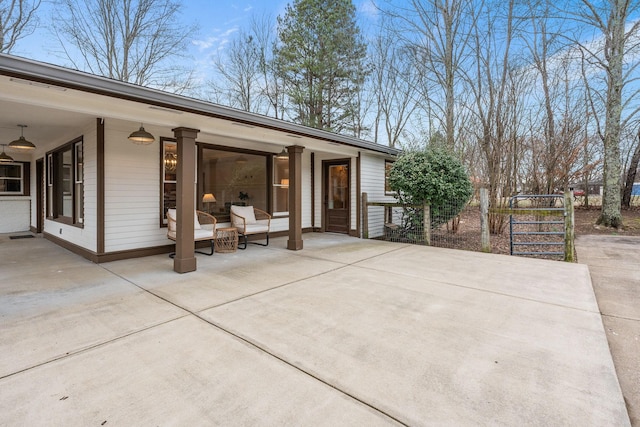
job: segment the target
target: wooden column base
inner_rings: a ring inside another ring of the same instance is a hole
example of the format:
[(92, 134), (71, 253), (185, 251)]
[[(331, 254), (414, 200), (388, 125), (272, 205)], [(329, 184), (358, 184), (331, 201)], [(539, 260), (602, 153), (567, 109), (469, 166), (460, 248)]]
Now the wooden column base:
[(191, 258), (182, 259), (174, 258), (174, 271), (178, 273), (186, 273), (196, 271), (196, 258), (195, 257)]

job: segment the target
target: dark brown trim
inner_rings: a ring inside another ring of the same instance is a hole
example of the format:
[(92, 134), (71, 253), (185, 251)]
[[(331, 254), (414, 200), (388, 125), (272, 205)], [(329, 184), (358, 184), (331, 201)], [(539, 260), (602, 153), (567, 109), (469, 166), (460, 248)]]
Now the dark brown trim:
[(174, 245), (172, 244), (154, 247), (126, 250), (99, 254), (65, 240), (59, 238), (54, 235), (45, 232), (43, 234), (44, 238), (66, 249), (75, 254), (95, 263), (99, 263), (115, 261), (163, 254), (167, 254), (174, 250)]
[[(71, 171), (71, 185), (73, 198), (72, 211), (72, 216), (70, 217), (59, 215), (62, 209), (60, 205), (62, 198), (62, 193), (63, 189), (62, 185), (53, 186), (55, 193), (52, 200), (53, 212), (47, 212), (47, 219), (56, 222), (79, 228), (84, 228), (85, 219), (83, 214), (83, 222), (78, 222), (75, 188), (75, 178), (77, 172), (74, 167)], [(71, 153), (73, 166), (76, 162), (76, 154), (75, 145), (80, 142), (84, 144), (84, 136), (82, 135), (68, 142), (53, 149), (45, 153), (45, 158), (49, 159), (50, 155), (53, 160), (53, 172), (57, 175), (51, 179), (55, 182), (62, 183), (64, 170), (60, 153), (69, 150)], [(52, 173), (48, 170), (46, 172), (47, 176)], [(48, 169), (52, 165), (47, 165)]]
[(30, 162), (20, 162), (18, 163), (23, 163), (23, 184), (24, 188), (23, 195), (28, 196), (32, 195), (31, 194), (31, 189), (30, 185), (31, 179), (30, 172), (31, 166)]
[(204, 204), (202, 200), (204, 194), (204, 181), (203, 158), (203, 153), (204, 149), (203, 144), (196, 142), (196, 151), (197, 149), (196, 162), (197, 174), (196, 201), (197, 209), (203, 211), (204, 211)]
[[(71, 252), (97, 264), (102, 263), (151, 256), (167, 254), (175, 251), (175, 244), (171, 244), (160, 246), (119, 251), (100, 254), (74, 244), (68, 241), (59, 238), (54, 235), (45, 232), (43, 235), (44, 238)], [(269, 233), (271, 237), (286, 237), (289, 231), (278, 231), (280, 232)], [(302, 233), (318, 232), (311, 228), (306, 228), (302, 229)], [(204, 247), (209, 244), (205, 242), (199, 242)], [(35, 233), (35, 229), (31, 227), (30, 231)], [(254, 236), (257, 240), (261, 238), (260, 236)], [(200, 247), (199, 243), (196, 247)]]
[(361, 208), (361, 172), (362, 154), (359, 150), (358, 155), (356, 162), (356, 228), (355, 232), (357, 238), (361, 236), (361, 221), (362, 215)]
[(316, 202), (315, 185), (316, 187), (315, 180), (315, 154), (313, 151), (311, 154), (311, 163), (310, 167), (311, 179), (311, 228), (315, 230), (315, 219), (316, 205), (315, 200)]
[(96, 226), (97, 253), (102, 255), (105, 251), (105, 187), (106, 183), (105, 178), (105, 130), (104, 119), (97, 117), (96, 122), (97, 139), (96, 142), (96, 154), (97, 174), (96, 178), (97, 184), (96, 195), (97, 199)]
[(44, 158), (36, 159), (36, 201), (35, 205), (36, 207), (36, 220), (35, 233), (42, 233), (44, 226), (44, 191), (45, 187), (44, 176), (45, 176), (44, 169)]

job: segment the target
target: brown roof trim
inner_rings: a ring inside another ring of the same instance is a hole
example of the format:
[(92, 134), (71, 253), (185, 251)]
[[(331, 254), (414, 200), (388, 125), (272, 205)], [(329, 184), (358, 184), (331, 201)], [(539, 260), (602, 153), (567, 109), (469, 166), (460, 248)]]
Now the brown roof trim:
[(399, 154), (401, 150), (352, 137), (337, 134), (312, 128), (257, 114), (243, 111), (180, 95), (173, 94), (155, 89), (140, 86), (50, 64), (0, 53), (0, 74), (16, 78), (73, 89), (126, 100), (212, 117), (279, 131), (295, 135), (303, 136), (395, 156)]

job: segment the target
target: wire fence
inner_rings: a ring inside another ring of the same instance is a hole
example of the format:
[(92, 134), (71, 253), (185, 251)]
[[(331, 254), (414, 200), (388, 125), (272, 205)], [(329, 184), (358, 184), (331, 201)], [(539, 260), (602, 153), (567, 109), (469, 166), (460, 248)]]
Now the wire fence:
[[(484, 215), (485, 220), (503, 223), (501, 232), (489, 234), (486, 223), (483, 241), (483, 216), (480, 201), (472, 200), (460, 210), (460, 203), (454, 202), (440, 206), (403, 206), (399, 204), (368, 202), (364, 196), (363, 205), (369, 208), (364, 210), (367, 224), (370, 212), (372, 217), (384, 222), (381, 233), (374, 234), (370, 237), (393, 242), (428, 245), (436, 247), (502, 254), (510, 254), (513, 250), (513, 243), (516, 242), (517, 252), (534, 252), (541, 249), (545, 252), (552, 252), (543, 243), (548, 240), (553, 247), (562, 243), (562, 238), (558, 233), (563, 226), (559, 224), (545, 224), (533, 223), (541, 220), (541, 215), (548, 215), (544, 212), (529, 212), (533, 206), (528, 205), (528, 200), (520, 201), (520, 205), (510, 209), (506, 203), (504, 209), (492, 209)], [(511, 218), (517, 218), (519, 223), (515, 231), (522, 234), (516, 234), (512, 240), (509, 222)], [(564, 258), (555, 254), (544, 254), (538, 255), (533, 253), (525, 255), (550, 259)], [(429, 218), (429, 226), (425, 228), (425, 217)], [(369, 237), (367, 229), (364, 237)], [(521, 245), (528, 241), (530, 245)], [(552, 219), (559, 218), (553, 214)]]

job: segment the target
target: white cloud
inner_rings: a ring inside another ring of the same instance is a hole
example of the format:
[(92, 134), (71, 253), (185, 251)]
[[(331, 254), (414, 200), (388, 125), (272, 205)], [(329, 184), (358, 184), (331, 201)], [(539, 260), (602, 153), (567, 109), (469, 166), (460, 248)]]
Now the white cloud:
[(192, 44), (198, 48), (199, 52), (210, 50), (218, 50), (222, 49), (225, 45), (229, 43), (231, 36), (238, 31), (238, 27), (233, 27), (225, 30), (219, 29), (213, 29), (213, 35), (209, 36), (204, 39), (196, 40), (192, 40)]
[(374, 0), (366, 0), (361, 2), (358, 8), (358, 10), (362, 15), (372, 19), (377, 19), (380, 11)]

